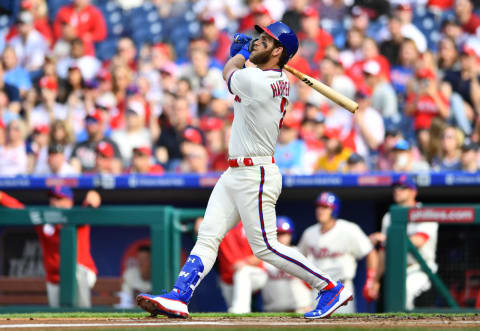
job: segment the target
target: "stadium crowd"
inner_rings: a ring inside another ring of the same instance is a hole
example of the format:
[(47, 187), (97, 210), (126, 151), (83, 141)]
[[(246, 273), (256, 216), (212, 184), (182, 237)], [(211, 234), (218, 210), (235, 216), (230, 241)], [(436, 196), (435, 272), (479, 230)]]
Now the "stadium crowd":
[(307, 174), (322, 172), (360, 173), (374, 170), (406, 172), (454, 170), (478, 171), (480, 130), (480, 17), (476, 0), (413, 0), (409, 1), (359, 0), (198, 0), (194, 1), (140, 0), (21, 0), (0, 5), (0, 127), (0, 177), (30, 174), (67, 176), (79, 174), (166, 173), (202, 173), (225, 170), (228, 166), (228, 138), (233, 116), (233, 98), (222, 78), (221, 70), (229, 55), (231, 36), (237, 31), (251, 33), (255, 24), (266, 25), (280, 18), (297, 32), (301, 45), (290, 66), (318, 78), (359, 103), (361, 109), (353, 116), (292, 76), (289, 103), (275, 154), (276, 163), (284, 173)]

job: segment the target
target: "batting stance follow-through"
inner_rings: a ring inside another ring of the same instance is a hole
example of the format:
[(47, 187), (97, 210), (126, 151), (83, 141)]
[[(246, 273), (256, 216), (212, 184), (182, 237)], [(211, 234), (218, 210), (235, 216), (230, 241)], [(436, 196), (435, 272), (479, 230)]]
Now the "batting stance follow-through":
[[(188, 304), (196, 287), (211, 269), (216, 259), (219, 245), (225, 235), (241, 218), (250, 245), (254, 254), (259, 258), (305, 281), (313, 288), (319, 290), (319, 302), (315, 309), (305, 314), (305, 318), (322, 318), (330, 316), (334, 311), (352, 299), (352, 293), (319, 269), (295, 249), (281, 244), (277, 241), (275, 205), (281, 191), (282, 178), (273, 156), (277, 139), (288, 101), (290, 84), (282, 68), (298, 51), (298, 40), (294, 32), (282, 22), (276, 22), (266, 27), (254, 26), (259, 33), (259, 39), (252, 40), (247, 35), (237, 34), (231, 47), (231, 57), (224, 67), (223, 76), (226, 81), (230, 92), (235, 95), (234, 110), (234, 118), (229, 145), (229, 167), (222, 175), (215, 186), (209, 199), (203, 223), (200, 225), (197, 241), (179, 275), (172, 291), (162, 295), (141, 294), (137, 296), (137, 304), (143, 309), (153, 314), (161, 314), (173, 317), (189, 317)], [(247, 60), (257, 66), (244, 68)]]

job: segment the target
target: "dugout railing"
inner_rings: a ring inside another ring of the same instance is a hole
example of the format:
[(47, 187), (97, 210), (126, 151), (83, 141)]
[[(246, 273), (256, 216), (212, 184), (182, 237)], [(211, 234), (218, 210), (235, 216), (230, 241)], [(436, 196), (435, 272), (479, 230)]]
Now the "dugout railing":
[[(75, 307), (76, 297), (76, 281), (75, 277), (77, 253), (77, 226), (87, 224), (94, 226), (146, 226), (150, 227), (151, 245), (151, 267), (152, 293), (158, 293), (162, 290), (171, 288), (180, 269), (181, 249), (181, 234), (192, 226), (182, 224), (183, 220), (204, 216), (204, 209), (184, 208), (175, 208), (171, 206), (136, 206), (107, 206), (94, 209), (90, 208), (75, 207), (71, 209), (59, 209), (47, 207), (30, 207), (23, 209), (14, 209), (0, 208), (0, 226), (33, 226), (45, 224), (63, 224), (60, 233), (60, 304), (62, 308), (70, 308)], [(0, 308), (0, 313), (12, 307), (7, 307)]]
[(432, 286), (443, 300), (444, 304), (440, 307), (420, 308), (416, 308), (412, 311), (419, 312), (423, 311), (436, 312), (462, 312), (479, 311), (472, 308), (461, 307), (452, 295), (442, 279), (434, 272), (429, 267), (409, 238), (407, 234), (407, 226), (408, 222), (436, 222), (440, 224), (476, 225), (480, 225), (480, 205), (424, 205), (418, 208), (409, 208), (398, 206), (393, 206), (390, 208), (391, 218), (391, 223), (388, 229), (387, 235), (385, 276), (384, 281), (385, 289), (384, 293), (385, 297), (384, 306), (386, 312), (407, 312), (406, 304), (407, 253), (411, 253), (418, 262), (421, 268), (428, 276), (431, 282)]

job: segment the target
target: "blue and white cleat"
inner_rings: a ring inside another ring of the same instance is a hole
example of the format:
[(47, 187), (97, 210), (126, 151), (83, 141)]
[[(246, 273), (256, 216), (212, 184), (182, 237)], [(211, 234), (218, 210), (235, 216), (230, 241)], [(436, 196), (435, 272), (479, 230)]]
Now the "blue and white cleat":
[(188, 308), (187, 304), (182, 301), (179, 294), (174, 290), (167, 293), (157, 296), (152, 295), (143, 293), (139, 294), (136, 298), (137, 305), (146, 311), (153, 315), (163, 315), (174, 318), (187, 318), (189, 315)]
[(328, 290), (320, 291), (319, 296), (320, 298), (318, 303), (316, 309), (313, 310), (304, 314), (304, 317), (310, 319), (327, 318), (340, 307), (347, 304), (349, 301), (353, 300), (353, 296), (351, 292), (345, 288), (341, 282), (337, 282), (336, 286)]

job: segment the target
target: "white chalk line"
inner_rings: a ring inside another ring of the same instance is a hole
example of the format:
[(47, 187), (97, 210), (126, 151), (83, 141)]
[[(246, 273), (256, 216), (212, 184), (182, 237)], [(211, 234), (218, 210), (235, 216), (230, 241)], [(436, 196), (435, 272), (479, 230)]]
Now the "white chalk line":
[[(350, 322), (346, 321), (290, 322), (249, 322), (205, 321), (186, 321), (177, 323), (169, 322), (137, 322), (115, 323), (57, 323), (53, 324), (47, 323), (42, 323), (6, 324), (0, 324), (0, 329), (21, 328), (77, 328), (100, 327), (149, 327), (172, 326), (178, 327), (185, 326), (235, 326), (239, 327), (244, 326), (259, 326), (263, 325), (268, 326), (301, 326), (305, 327), (312, 326), (333, 325), (342, 326), (365, 324), (369, 324), (364, 322), (354, 321)], [(418, 320), (404, 321), (400, 321), (392, 321), (392, 327), (398, 326), (404, 324), (412, 324), (414, 325), (418, 323), (422, 324), (441, 325), (451, 324), (452, 326), (461, 325), (480, 325), (480, 321), (424, 321)]]

